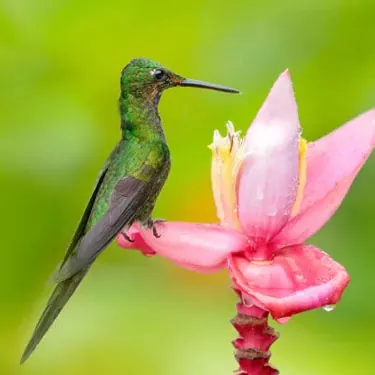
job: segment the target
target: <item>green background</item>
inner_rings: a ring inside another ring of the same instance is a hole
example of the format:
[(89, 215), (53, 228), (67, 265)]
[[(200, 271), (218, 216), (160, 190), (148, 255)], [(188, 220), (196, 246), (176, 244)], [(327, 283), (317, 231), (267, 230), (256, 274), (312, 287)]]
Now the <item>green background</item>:
[[(171, 175), (159, 199), (155, 215), (162, 218), (208, 222), (216, 221), (210, 186), (210, 153), (207, 147), (215, 128), (222, 130), (228, 118), (240, 129), (246, 130), (278, 74), (288, 66), (292, 74), (305, 138), (312, 141), (375, 105), (375, 3), (354, 0), (280, 1), (240, 1), (192, 0), (188, 2), (146, 1), (0, 0), (0, 173), (1, 185), (0, 340), (0, 375), (158, 374), (163, 375), (230, 374), (236, 367), (230, 341), (236, 334), (228, 322), (235, 312), (235, 300), (226, 271), (213, 275), (199, 275), (178, 268), (162, 259), (142, 257), (138, 252), (123, 251), (114, 244), (101, 257), (32, 358), (22, 367), (18, 366), (19, 357), (53, 286), (45, 284), (62, 256), (89, 196), (98, 171), (119, 136), (118, 102), (120, 69), (133, 57), (146, 56), (160, 61), (181, 75), (236, 87), (244, 91), (241, 96), (190, 89), (177, 89), (166, 91), (161, 104), (161, 113), (173, 158)], [(272, 363), (287, 375), (373, 374), (375, 290), (374, 272), (375, 162), (372, 155), (337, 214), (310, 242), (321, 247), (347, 267), (352, 279), (342, 301), (334, 312), (312, 311), (293, 318), (288, 324), (278, 327), (282, 336), (273, 347)]]

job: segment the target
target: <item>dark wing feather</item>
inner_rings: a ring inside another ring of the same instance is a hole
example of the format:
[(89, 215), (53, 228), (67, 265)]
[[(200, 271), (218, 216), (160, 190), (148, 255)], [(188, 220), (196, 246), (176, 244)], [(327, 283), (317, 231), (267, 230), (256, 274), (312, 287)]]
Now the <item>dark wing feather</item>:
[(82, 239), (79, 244), (77, 249), (64, 264), (56, 276), (56, 281), (59, 282), (71, 277), (78, 272), (91, 264), (101, 251), (105, 249), (125, 225), (132, 223), (139, 209), (148, 199), (152, 191), (152, 182), (146, 182), (131, 176), (125, 176), (116, 184), (111, 197), (111, 201), (108, 209), (104, 216), (98, 222)]
[(75, 233), (66, 251), (64, 259), (59, 267), (62, 267), (67, 261), (79, 242), (82, 237), (85, 233), (86, 226), (89, 218), (97, 196), (99, 190), (101, 186), (107, 171), (108, 171), (108, 161), (102, 170), (101, 170), (97, 179), (95, 187), (77, 228)]

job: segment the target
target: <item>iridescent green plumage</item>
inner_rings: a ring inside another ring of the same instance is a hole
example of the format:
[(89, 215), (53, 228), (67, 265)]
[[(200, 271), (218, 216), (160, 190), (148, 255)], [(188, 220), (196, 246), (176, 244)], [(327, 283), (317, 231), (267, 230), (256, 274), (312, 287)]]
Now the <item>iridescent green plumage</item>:
[(136, 221), (149, 228), (154, 224), (151, 217), (156, 199), (167, 178), (170, 167), (170, 157), (158, 112), (158, 106), (161, 94), (165, 89), (176, 86), (192, 86), (237, 93), (237, 90), (183, 78), (173, 73), (159, 64), (146, 59), (133, 59), (123, 70), (121, 77), (121, 93), (119, 101), (120, 106), (122, 138), (112, 152), (100, 173), (93, 193), (70, 245), (55, 277), (57, 284), (39, 321), (21, 359), (21, 364), (29, 357), (80, 283), (96, 258), (109, 244), (123, 228), (127, 228)]

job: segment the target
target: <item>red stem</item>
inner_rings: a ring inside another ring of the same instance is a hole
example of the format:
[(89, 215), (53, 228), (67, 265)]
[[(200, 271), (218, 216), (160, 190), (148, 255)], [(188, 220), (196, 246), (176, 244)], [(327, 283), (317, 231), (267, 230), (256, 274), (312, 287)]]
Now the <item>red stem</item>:
[[(232, 342), (235, 349), (235, 357), (239, 364), (239, 368), (234, 375), (276, 375), (280, 373), (268, 363), (271, 355), (269, 348), (280, 335), (272, 328), (268, 324), (268, 312), (253, 305), (251, 306), (244, 305), (243, 302), (237, 303), (237, 315), (230, 321), (241, 336)], [(236, 291), (241, 297), (241, 292)]]

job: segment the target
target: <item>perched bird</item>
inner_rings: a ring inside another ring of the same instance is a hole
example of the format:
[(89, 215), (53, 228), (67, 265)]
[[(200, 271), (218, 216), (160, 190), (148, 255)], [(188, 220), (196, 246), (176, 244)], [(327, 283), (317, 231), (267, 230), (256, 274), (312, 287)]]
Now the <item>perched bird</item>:
[(203, 88), (238, 94), (237, 90), (209, 83), (183, 78), (157, 63), (147, 59), (138, 58), (130, 61), (121, 73), (121, 91), (119, 102), (121, 121), (121, 137), (99, 174), (94, 190), (63, 260), (55, 276), (56, 286), (25, 350), (21, 359), (21, 364), (27, 360), (81, 282), (96, 258), (123, 229), (124, 236), (126, 230), (135, 222), (153, 230), (154, 236), (159, 237), (153, 225), (154, 221), (151, 216), (157, 198), (167, 178), (170, 168), (170, 155), (158, 111), (158, 106), (162, 91), (175, 86)]

